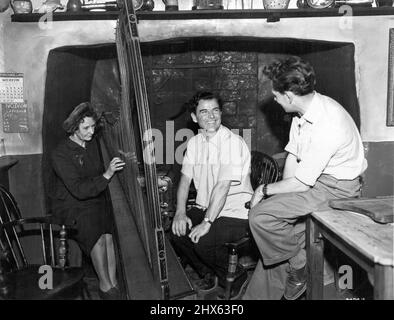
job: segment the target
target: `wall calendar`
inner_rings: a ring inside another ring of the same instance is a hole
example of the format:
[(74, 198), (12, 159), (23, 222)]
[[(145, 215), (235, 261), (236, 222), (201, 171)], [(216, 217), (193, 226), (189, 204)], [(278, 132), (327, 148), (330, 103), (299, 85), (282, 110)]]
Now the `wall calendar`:
[(29, 131), (28, 122), (28, 111), (26, 103), (1, 103), (2, 110), (3, 126), (3, 133), (25, 133)]
[(23, 73), (0, 73), (0, 103), (24, 103), (23, 90)]
[(23, 73), (0, 73), (0, 103), (2, 111), (3, 133), (16, 133), (27, 132), (29, 131), (28, 124), (28, 111), (26, 102), (24, 101), (23, 88)]

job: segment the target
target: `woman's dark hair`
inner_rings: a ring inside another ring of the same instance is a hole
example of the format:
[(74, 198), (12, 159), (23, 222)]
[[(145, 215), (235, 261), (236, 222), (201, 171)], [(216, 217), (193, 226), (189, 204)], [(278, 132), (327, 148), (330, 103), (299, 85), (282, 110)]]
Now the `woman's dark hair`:
[(297, 95), (302, 96), (313, 92), (315, 87), (315, 73), (313, 67), (307, 62), (296, 56), (291, 56), (287, 58), (276, 62), (264, 68), (263, 72), (272, 82), (274, 90), (282, 94), (286, 91), (290, 91)]
[(187, 104), (187, 107), (190, 113), (196, 113), (196, 109), (201, 99), (202, 100), (210, 100), (215, 99), (219, 105), (219, 109), (222, 110), (222, 101), (220, 97), (218, 95), (211, 92), (204, 91), (200, 91), (195, 94)]
[(96, 122), (98, 121), (99, 117), (97, 113), (94, 108), (93, 108), (89, 102), (84, 102), (77, 105), (74, 109), (63, 123), (63, 129), (70, 135), (77, 131), (79, 127), (79, 124), (82, 123), (84, 118), (87, 117), (91, 117)]

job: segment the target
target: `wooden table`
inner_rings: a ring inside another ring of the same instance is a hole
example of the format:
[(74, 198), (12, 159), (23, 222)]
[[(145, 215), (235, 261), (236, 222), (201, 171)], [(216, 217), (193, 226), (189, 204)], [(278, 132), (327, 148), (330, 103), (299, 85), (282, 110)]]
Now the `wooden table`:
[(394, 228), (393, 224), (378, 224), (368, 217), (354, 212), (339, 210), (329, 210), (313, 213), (308, 217), (306, 233), (307, 241), (306, 245), (307, 249), (308, 272), (307, 299), (323, 299), (323, 259), (324, 241), (328, 241), (352, 259), (367, 272), (372, 277), (374, 284), (374, 299), (394, 299), (394, 269), (393, 238)]

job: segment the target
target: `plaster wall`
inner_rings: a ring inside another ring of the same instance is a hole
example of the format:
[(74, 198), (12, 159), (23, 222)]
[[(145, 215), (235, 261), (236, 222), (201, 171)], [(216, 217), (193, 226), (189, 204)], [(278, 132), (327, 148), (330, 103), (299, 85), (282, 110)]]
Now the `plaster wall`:
[[(282, 19), (276, 23), (269, 23), (264, 19), (244, 19), (236, 20), (226, 19), (214, 20), (140, 21), (139, 30), (141, 41), (150, 41), (181, 37), (206, 36), (243, 36), (281, 38), (293, 38), (351, 42), (355, 43), (356, 83), (361, 112), (361, 134), (364, 142), (394, 141), (394, 127), (386, 127), (389, 28), (394, 28), (394, 17), (389, 16), (367, 17), (297, 18)], [(41, 130), (47, 57), (50, 50), (57, 47), (68, 45), (84, 45), (111, 42), (115, 42), (115, 33), (116, 21), (109, 20), (95, 21), (76, 21), (45, 23), (10, 23), (11, 9), (0, 15), (0, 33), (3, 37), (0, 43), (0, 72), (23, 72), (25, 79), (25, 95), (28, 105), (30, 133), (21, 134), (7, 134), (2, 132), (2, 120), (0, 114), (0, 138), (4, 136), (7, 154), (31, 154), (42, 153), (41, 138)]]
[(5, 69), (4, 64), (4, 55), (5, 51), (4, 44), (5, 44), (4, 39), (4, 25), (5, 15), (0, 13), (0, 72)]

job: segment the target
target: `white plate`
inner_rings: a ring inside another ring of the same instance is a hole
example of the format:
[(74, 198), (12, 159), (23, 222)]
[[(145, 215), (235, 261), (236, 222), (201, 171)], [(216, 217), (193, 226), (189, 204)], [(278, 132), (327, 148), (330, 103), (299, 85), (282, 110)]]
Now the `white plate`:
[(93, 12), (104, 12), (107, 10), (103, 9), (91, 9), (88, 11)]
[(330, 6), (334, 3), (334, 0), (307, 0), (308, 5), (313, 8), (318, 9), (326, 8)]

